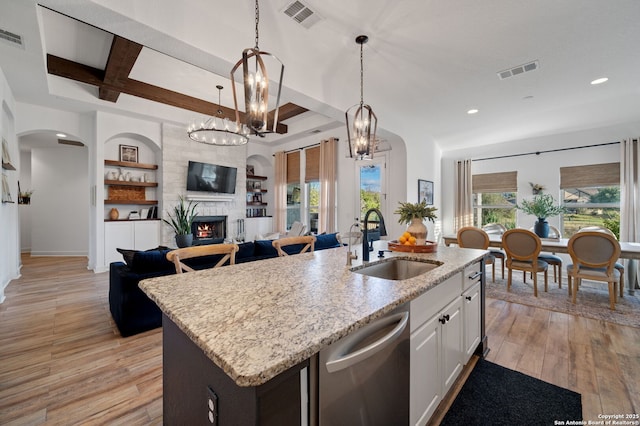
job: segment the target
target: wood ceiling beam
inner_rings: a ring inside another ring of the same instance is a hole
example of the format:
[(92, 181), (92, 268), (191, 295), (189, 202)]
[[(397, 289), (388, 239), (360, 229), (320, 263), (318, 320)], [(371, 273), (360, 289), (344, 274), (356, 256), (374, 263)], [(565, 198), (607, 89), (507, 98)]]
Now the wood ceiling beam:
[[(303, 113), (309, 110), (293, 103), (288, 103), (279, 107), (278, 118), (279, 121), (283, 121)], [(270, 111), (269, 116), (270, 120), (273, 120), (274, 111)]]
[[(116, 35), (114, 35), (107, 63), (104, 72), (104, 83), (116, 87), (120, 86), (126, 82), (133, 67), (141, 51), (143, 46), (137, 43), (128, 40)], [(99, 98), (111, 102), (116, 102), (121, 92), (109, 89), (105, 86), (99, 86)]]
[[(105, 71), (62, 58), (47, 53), (47, 67), (50, 74), (74, 80), (83, 83), (100, 87), (104, 85), (105, 89), (119, 92), (184, 109), (208, 115), (217, 115), (218, 108), (224, 112), (221, 116), (235, 122), (235, 109), (229, 108), (146, 83), (128, 78), (122, 81), (116, 86), (105, 82)], [(286, 125), (279, 123), (276, 132), (280, 134), (286, 134), (288, 130)], [(244, 120), (245, 113), (240, 112), (240, 120)]]

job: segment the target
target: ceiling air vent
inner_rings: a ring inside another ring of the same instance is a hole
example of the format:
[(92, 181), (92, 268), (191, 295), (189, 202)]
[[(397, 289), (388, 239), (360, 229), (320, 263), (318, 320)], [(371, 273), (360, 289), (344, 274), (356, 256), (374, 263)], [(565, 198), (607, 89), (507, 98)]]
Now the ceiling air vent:
[(19, 35), (6, 30), (0, 29), (0, 40), (2, 40), (6, 42), (8, 42), (17, 47), (24, 48), (24, 46), (22, 36)]
[(284, 14), (288, 16), (298, 23), (304, 27), (308, 29), (313, 25), (321, 20), (321, 17), (315, 12), (302, 2), (296, 0), (288, 5), (283, 9)]
[(501, 80), (531, 71), (533, 71), (539, 68), (539, 64), (538, 60), (536, 60), (531, 62), (498, 72), (497, 75)]

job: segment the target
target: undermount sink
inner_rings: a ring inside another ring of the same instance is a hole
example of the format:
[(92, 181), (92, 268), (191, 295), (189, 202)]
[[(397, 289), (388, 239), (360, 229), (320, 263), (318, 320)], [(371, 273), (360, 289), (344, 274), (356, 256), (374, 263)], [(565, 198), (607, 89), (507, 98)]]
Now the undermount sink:
[(442, 265), (441, 263), (402, 258), (394, 258), (377, 262), (362, 267), (358, 267), (351, 269), (352, 272), (368, 276), (392, 280), (403, 280), (412, 278), (432, 270)]

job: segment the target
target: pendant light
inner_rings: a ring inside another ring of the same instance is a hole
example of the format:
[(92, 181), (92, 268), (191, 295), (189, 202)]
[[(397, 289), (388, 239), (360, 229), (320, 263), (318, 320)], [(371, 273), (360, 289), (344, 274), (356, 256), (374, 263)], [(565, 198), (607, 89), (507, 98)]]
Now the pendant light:
[(211, 145), (234, 146), (243, 145), (248, 142), (249, 129), (238, 120), (234, 122), (223, 116), (223, 112), (221, 108), (221, 91), (224, 87), (218, 84), (216, 87), (219, 92), (219, 99), (217, 115), (192, 121), (187, 130), (189, 138), (197, 142)]
[(363, 82), (364, 78), (363, 67), (363, 46), (368, 40), (368, 36), (362, 35), (355, 38), (356, 43), (360, 45), (360, 103), (349, 108), (345, 113), (347, 126), (347, 134), (350, 152), (350, 157), (359, 160), (368, 159), (372, 159), (375, 151), (375, 146), (377, 123), (377, 118), (371, 107), (363, 102)]
[[(262, 136), (267, 133), (276, 131), (281, 90), (284, 70), (284, 66), (280, 60), (272, 54), (259, 49), (259, 7), (258, 0), (255, 1), (255, 47), (244, 49), (241, 58), (231, 70), (231, 77), (237, 121), (240, 122), (241, 114), (238, 105), (238, 96), (236, 92), (236, 84), (235, 74), (242, 67), (242, 82), (244, 90), (245, 118), (244, 124), (249, 128), (252, 133)], [(270, 62), (280, 66), (277, 90), (275, 90), (275, 106), (271, 109), (274, 113), (270, 114), (269, 98), (270, 80), (265, 61), (268, 57)], [(268, 129), (269, 119), (272, 114), (272, 128)]]

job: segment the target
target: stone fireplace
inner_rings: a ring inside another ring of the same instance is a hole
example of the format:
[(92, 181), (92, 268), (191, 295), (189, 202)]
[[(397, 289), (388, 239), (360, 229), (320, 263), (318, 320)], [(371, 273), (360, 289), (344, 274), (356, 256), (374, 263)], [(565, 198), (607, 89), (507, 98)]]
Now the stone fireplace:
[(193, 245), (201, 245), (222, 243), (227, 236), (227, 216), (196, 216), (193, 221), (192, 225)]

